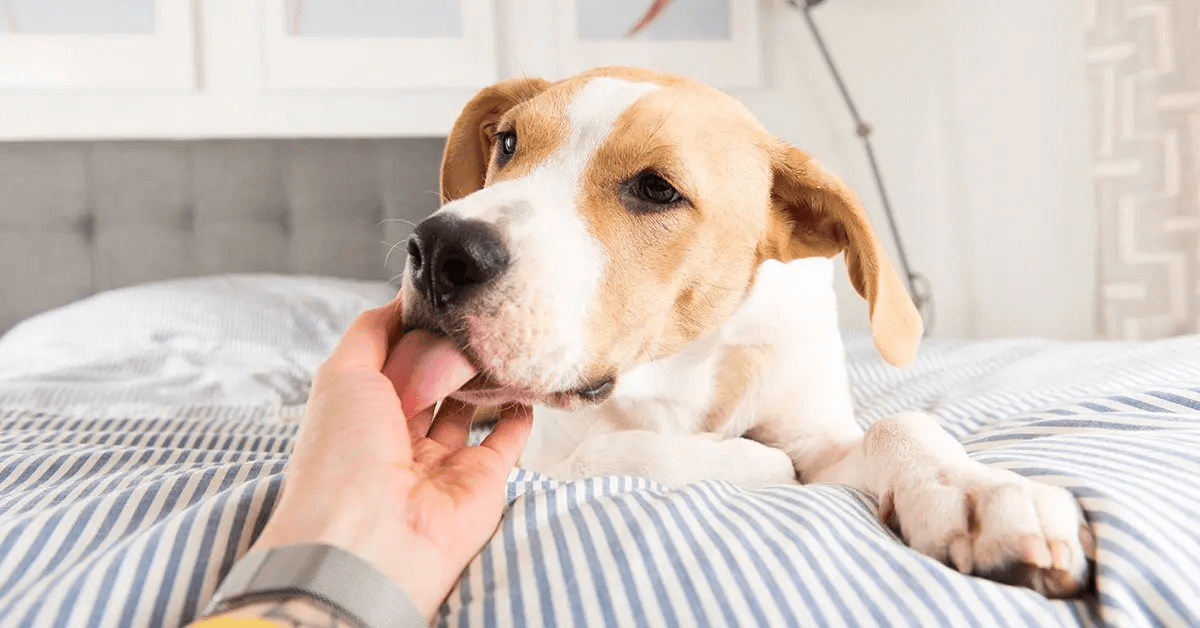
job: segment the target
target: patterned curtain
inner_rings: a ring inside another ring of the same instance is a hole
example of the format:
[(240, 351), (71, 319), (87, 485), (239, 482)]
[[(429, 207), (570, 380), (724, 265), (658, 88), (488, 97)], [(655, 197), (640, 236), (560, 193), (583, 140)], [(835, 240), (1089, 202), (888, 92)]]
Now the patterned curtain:
[(1099, 324), (1102, 337), (1121, 339), (1145, 339), (1200, 332), (1200, 0), (1086, 0), (1089, 86), (1091, 91), (1096, 198), (1099, 218)]

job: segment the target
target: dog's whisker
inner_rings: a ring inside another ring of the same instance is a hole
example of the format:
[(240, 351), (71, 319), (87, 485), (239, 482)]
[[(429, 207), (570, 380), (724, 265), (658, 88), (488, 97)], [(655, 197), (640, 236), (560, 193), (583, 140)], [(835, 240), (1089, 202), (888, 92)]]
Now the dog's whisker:
[(383, 225), (387, 223), (398, 222), (406, 224), (415, 228), (418, 226), (418, 223), (404, 218), (385, 218), (380, 221), (377, 226)]
[[(403, 243), (406, 241), (398, 241), (390, 246), (385, 256), (384, 265), (387, 265), (391, 255), (393, 251)], [(381, 244), (387, 244), (386, 241), (381, 241)]]

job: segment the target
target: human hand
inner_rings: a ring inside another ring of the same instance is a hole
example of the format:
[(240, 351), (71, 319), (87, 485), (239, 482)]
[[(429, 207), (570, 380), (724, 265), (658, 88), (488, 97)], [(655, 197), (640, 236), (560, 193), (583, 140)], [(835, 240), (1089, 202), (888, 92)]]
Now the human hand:
[(317, 372), (279, 502), (253, 549), (264, 549), (300, 543), (321, 542), (338, 546), (365, 558), (404, 587), (427, 618), (432, 617), (466, 566), (494, 533), (506, 505), (505, 482), (520, 453), (531, 426), (531, 409), (523, 406), (506, 409), (493, 430), (480, 446), (466, 447), (473, 409), (447, 400), (434, 421), (433, 404), (460, 387), (477, 372), (449, 341), (419, 331), (404, 335), (389, 353), (389, 338), (400, 330), (399, 299), (388, 305), (362, 314), (351, 326), (327, 362)]

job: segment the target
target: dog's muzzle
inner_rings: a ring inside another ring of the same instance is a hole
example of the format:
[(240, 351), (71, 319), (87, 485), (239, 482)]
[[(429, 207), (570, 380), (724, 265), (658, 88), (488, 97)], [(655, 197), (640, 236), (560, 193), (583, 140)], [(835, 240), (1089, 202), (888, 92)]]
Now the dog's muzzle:
[[(427, 218), (416, 227), (407, 244), (409, 259), (408, 270), (412, 291), (406, 298), (413, 299), (412, 308), (406, 308), (406, 330), (421, 329), (448, 336), (457, 342), (463, 355), (479, 369), (479, 374), (462, 388), (458, 395), (459, 400), (478, 405), (491, 405), (516, 401), (571, 408), (602, 403), (613, 393), (616, 373), (605, 374), (559, 387), (547, 388), (538, 368), (554, 368), (553, 364), (530, 363), (523, 352), (537, 351), (523, 340), (529, 334), (521, 330), (501, 330), (496, 325), (520, 326), (523, 320), (496, 318), (514, 293), (503, 278), (513, 262), (506, 243), (496, 226), (480, 220), (463, 218), (450, 213), (440, 213)], [(497, 352), (495, 340), (507, 335), (522, 339), (519, 343), (510, 341)], [(471, 320), (483, 325), (484, 332), (473, 331)], [(472, 333), (482, 333), (482, 337), (472, 337)]]

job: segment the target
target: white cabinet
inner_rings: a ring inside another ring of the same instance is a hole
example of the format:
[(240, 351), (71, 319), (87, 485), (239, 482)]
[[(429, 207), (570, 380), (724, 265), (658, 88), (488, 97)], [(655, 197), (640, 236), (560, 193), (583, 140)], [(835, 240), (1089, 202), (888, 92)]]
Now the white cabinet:
[(187, 89), (195, 86), (195, 15), (189, 2), (177, 0), (0, 0), (0, 89)]
[(623, 40), (625, 25), (642, 13), (652, 0), (0, 0), (0, 140), (26, 139), (439, 136), (447, 133), (462, 106), (479, 88), (510, 76), (564, 77), (588, 66), (607, 64), (645, 65), (687, 74), (722, 87), (749, 87), (758, 84), (757, 3), (776, 0), (677, 0), (655, 27), (633, 40)]

